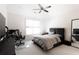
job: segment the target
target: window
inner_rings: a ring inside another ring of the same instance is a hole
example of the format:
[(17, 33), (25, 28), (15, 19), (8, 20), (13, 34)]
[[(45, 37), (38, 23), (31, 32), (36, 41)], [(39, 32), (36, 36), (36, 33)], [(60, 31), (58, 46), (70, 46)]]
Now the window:
[(26, 34), (29, 34), (27, 35), (32, 34), (40, 34), (40, 21), (36, 20), (26, 20)]

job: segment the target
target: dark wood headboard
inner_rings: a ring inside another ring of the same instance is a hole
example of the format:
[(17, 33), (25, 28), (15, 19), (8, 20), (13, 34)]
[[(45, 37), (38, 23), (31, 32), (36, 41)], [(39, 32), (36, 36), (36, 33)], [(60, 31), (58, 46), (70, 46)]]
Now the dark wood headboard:
[(63, 28), (50, 28), (49, 30), (50, 32), (54, 32), (54, 34), (60, 34), (62, 36), (60, 37), (62, 42), (64, 42), (65, 38), (65, 29)]

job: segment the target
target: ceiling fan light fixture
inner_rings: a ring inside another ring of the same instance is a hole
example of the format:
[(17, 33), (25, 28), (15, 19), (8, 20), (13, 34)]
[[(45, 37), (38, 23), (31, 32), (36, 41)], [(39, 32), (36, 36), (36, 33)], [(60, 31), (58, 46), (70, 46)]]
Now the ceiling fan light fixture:
[(48, 13), (49, 11), (45, 9), (50, 8), (51, 8), (51, 5), (47, 6), (44, 8), (45, 7), (40, 4), (37, 5), (41, 8), (39, 9), (32, 9), (35, 10), (39, 10), (39, 14), (40, 13), (43, 11)]

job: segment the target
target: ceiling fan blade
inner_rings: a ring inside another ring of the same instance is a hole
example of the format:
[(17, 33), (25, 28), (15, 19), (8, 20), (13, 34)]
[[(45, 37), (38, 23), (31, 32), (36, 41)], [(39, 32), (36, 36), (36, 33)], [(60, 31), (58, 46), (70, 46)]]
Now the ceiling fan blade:
[(49, 11), (45, 10), (43, 11), (47, 12)]
[(41, 4), (38, 4), (40, 8), (41, 6), (42, 8)]
[(47, 6), (46, 8), (51, 8), (51, 6)]
[(41, 10), (39, 9), (32, 9), (35, 10)]
[(42, 5), (40, 4), (38, 4), (41, 10), (44, 9)]
[(41, 10), (38, 12), (41, 13)]

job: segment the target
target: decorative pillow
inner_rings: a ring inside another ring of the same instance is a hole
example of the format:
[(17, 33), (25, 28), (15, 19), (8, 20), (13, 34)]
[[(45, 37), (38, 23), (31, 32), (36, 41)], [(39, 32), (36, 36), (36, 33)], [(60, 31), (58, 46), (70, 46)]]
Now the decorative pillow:
[(49, 32), (49, 35), (53, 35), (55, 33), (53, 32)]

